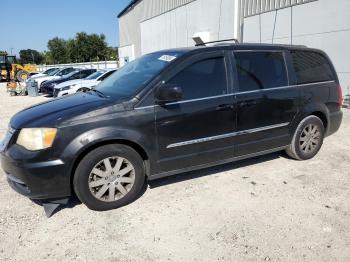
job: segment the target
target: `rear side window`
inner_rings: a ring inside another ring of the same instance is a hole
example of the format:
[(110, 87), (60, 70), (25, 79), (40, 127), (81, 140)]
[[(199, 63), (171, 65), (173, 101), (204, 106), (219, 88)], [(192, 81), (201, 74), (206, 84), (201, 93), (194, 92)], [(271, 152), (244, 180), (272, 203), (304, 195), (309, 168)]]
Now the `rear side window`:
[(297, 80), (297, 84), (302, 84), (320, 82), (327, 81), (335, 79), (331, 65), (329, 63), (328, 59), (321, 54), (316, 52), (302, 51), (291, 51), (293, 61), (293, 65), (295, 72)]
[(256, 52), (236, 52), (235, 56), (239, 86), (240, 92), (252, 91), (277, 87), (288, 86), (288, 80), (287, 73), (285, 65), (283, 53), (281, 52), (265, 52), (260, 51)]
[(201, 98), (215, 96), (225, 94), (227, 93), (226, 69), (225, 64), (224, 57), (219, 57), (215, 58), (211, 58), (196, 62), (183, 70), (170, 80), (168, 82), (172, 84), (176, 85), (182, 88), (183, 96), (183, 100)]

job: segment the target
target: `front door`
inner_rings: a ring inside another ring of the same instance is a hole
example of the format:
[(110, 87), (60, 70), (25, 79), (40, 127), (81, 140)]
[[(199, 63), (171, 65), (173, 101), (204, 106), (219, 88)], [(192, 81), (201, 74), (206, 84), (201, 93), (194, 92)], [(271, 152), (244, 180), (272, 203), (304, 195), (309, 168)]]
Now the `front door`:
[(166, 104), (155, 108), (159, 158), (158, 162), (161, 173), (210, 163), (234, 156), (233, 148), (232, 137), (228, 136), (235, 130), (235, 112), (233, 108), (233, 98), (230, 87), (230, 79), (228, 76), (228, 62), (224, 51), (215, 51), (194, 56), (186, 60), (179, 70), (165, 80), (165, 82), (182, 88), (182, 97), (181, 101)]

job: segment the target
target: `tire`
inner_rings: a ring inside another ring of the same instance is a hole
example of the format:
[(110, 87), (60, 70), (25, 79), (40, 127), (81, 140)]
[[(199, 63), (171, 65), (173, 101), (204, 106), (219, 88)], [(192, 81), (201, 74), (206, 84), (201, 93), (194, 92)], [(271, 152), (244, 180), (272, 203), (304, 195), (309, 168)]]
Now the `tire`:
[[(143, 160), (137, 152), (128, 146), (117, 144), (113, 144), (100, 147), (90, 152), (82, 159), (78, 165), (74, 175), (73, 184), (75, 192), (80, 201), (82, 202), (90, 209), (98, 211), (104, 211), (118, 208), (130, 203), (136, 199), (141, 191), (145, 182), (145, 176)], [(122, 174), (129, 170), (130, 172)]]
[(325, 128), (321, 119), (314, 115), (310, 115), (301, 121), (296, 130), (293, 136), (292, 142), (286, 150), (286, 153), (292, 158), (299, 160), (307, 160), (313, 158), (319, 151), (323, 143), (325, 131)]
[(21, 70), (16, 73), (16, 78), (19, 82), (23, 82), (29, 78), (29, 74), (28, 72), (24, 70)]

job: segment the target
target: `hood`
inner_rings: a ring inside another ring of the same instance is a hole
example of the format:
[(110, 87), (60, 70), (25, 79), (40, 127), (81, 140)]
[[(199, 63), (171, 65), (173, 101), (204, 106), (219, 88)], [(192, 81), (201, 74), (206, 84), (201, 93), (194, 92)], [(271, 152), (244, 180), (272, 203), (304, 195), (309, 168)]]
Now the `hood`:
[(46, 76), (48, 75), (41, 73), (37, 73), (39, 74), (34, 75), (27, 79), (29, 80), (30, 79), (34, 79)]
[(26, 127), (58, 127), (63, 122), (67, 120), (103, 107), (111, 103), (111, 99), (102, 98), (95, 94), (80, 93), (75, 95), (63, 97), (58, 99), (51, 100), (31, 107), (19, 112), (12, 118), (10, 124), (12, 128), (19, 129)]
[(79, 79), (75, 79), (77, 80), (72, 80), (61, 83), (55, 86), (55, 88), (59, 89), (63, 87), (74, 85), (80, 85), (78, 86), (88, 85), (83, 87), (89, 87), (90, 84), (99, 83), (95, 80), (89, 80)]
[(39, 77), (34, 80), (36, 80), (41, 82), (46, 81), (54, 80), (62, 78), (59, 76), (46, 76), (48, 75), (40, 77)]

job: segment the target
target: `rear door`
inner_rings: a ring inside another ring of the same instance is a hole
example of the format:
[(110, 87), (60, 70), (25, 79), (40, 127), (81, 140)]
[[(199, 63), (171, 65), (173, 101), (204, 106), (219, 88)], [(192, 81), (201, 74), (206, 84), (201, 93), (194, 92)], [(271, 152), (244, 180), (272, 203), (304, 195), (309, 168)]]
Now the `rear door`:
[(298, 111), (299, 105), (300, 92), (298, 88), (289, 85), (289, 80), (286, 60), (284, 51), (234, 51), (234, 68), (237, 76), (236, 91), (237, 125), (236, 148), (235, 147), (236, 156), (240, 156), (285, 146), (290, 143), (289, 125)]
[(160, 168), (160, 172), (164, 172), (181, 169), (198, 165), (206, 164), (234, 156), (232, 134), (235, 128), (235, 112), (233, 106), (233, 95), (230, 88), (229, 63), (224, 51), (217, 51), (200, 54), (188, 59), (181, 65), (181, 69), (171, 73), (164, 82), (181, 87), (183, 94), (182, 101), (171, 103), (155, 107), (157, 138), (158, 136), (158, 151), (159, 155), (158, 162)]

